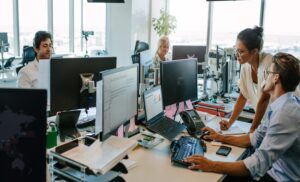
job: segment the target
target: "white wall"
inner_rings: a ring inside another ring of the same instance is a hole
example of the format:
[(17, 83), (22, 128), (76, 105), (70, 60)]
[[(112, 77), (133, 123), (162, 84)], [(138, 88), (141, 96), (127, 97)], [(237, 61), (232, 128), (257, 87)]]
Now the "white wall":
[(117, 64), (118, 67), (130, 64), (132, 63), (131, 58), (136, 40), (143, 41), (149, 43), (152, 55), (154, 55), (157, 48), (158, 36), (152, 27), (152, 16), (157, 18), (160, 14), (160, 8), (167, 8), (167, 0), (125, 0), (125, 3), (116, 4), (114, 3), (108, 3), (106, 13), (107, 13), (106, 28), (106, 45), (109, 55), (113, 56), (117, 56), (118, 63)]
[[(150, 16), (151, 16), (151, 21), (154, 16), (154, 18), (158, 18), (160, 14), (160, 9), (166, 9), (167, 4), (167, 0), (151, 0), (151, 12)], [(151, 53), (154, 55), (157, 49), (159, 37), (155, 31), (154, 30), (152, 26), (152, 20), (150, 28), (151, 28), (150, 35), (151, 33), (150, 38), (151, 36), (150, 45)]]
[(125, 3), (116, 4), (114, 3), (107, 3), (106, 18), (106, 30), (107, 34), (106, 41), (106, 45), (109, 55), (113, 56), (117, 56), (117, 65), (118, 67), (127, 65), (132, 63), (131, 58), (136, 40), (140, 40), (145, 42), (149, 42), (150, 38), (150, 0), (125, 0)]
[(132, 0), (126, 0), (125, 3), (107, 3), (106, 8), (106, 45), (109, 55), (117, 57), (117, 65), (118, 67), (130, 64), (131, 63), (131, 59), (130, 55), (131, 51), (131, 20), (132, 4)]
[(150, 11), (150, 4), (151, 6), (150, 0), (132, 0), (132, 44), (134, 47), (136, 40), (139, 40), (144, 42), (149, 43), (150, 39), (150, 28), (151, 24)]

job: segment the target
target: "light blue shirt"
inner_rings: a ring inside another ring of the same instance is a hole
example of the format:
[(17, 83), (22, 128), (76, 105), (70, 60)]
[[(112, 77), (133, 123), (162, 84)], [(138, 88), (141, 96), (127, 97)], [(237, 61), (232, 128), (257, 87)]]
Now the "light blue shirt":
[(277, 99), (270, 105), (269, 112), (267, 113), (268, 119), (260, 125), (250, 137), (251, 145), (256, 148), (255, 153), (243, 161), (245, 165), (255, 180), (259, 180), (267, 172), (274, 179), (281, 182), (286, 181), (300, 181), (300, 100), (294, 96), (292, 92), (288, 92)]

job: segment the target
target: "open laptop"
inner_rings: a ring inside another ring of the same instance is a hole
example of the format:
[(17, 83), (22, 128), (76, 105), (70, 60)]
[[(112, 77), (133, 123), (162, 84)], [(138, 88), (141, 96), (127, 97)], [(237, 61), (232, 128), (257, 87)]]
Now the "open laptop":
[(187, 127), (169, 118), (164, 116), (163, 103), (162, 99), (161, 88), (160, 86), (157, 86), (153, 88), (144, 92), (145, 113), (146, 119), (146, 126), (148, 129), (157, 133), (171, 141), (180, 133)]
[(47, 120), (46, 116), (47, 94), (46, 90), (30, 89), (16, 89), (0, 88), (0, 165), (0, 181), (16, 181), (20, 182), (25, 181), (46, 181), (46, 120)]

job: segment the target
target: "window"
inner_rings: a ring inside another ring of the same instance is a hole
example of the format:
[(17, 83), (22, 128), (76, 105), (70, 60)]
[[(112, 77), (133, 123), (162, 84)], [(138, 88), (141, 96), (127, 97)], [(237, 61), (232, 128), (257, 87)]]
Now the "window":
[(171, 44), (191, 44), (206, 45), (207, 20), (208, 18), (208, 2), (201, 0), (170, 0), (169, 3), (170, 10), (170, 14), (175, 16), (177, 20), (177, 28), (175, 33), (170, 35)]
[(265, 31), (265, 37), (264, 50), (267, 52), (276, 53), (280, 51), (289, 53), (295, 56), (300, 57), (300, 27), (297, 19), (300, 15), (299, 7), (300, 7), (300, 0), (282, 0), (278, 1), (266, 1), (265, 20), (265, 27), (264, 25)]
[(81, 16), (81, 5), (83, 2), (83, 0), (77, 0), (75, 4), (74, 2), (74, 19), (75, 17), (74, 26), (74, 45), (74, 50), (76, 54), (83, 52), (82, 45), (81, 25), (82, 21)]
[[(65, 53), (69, 52), (69, 1), (67, 0), (53, 0), (53, 37), (54, 45), (53, 45), (55, 53)], [(76, 1), (78, 4), (79, 2)]]
[(11, 0), (1, 0), (0, 13), (1, 20), (0, 21), (0, 32), (7, 32), (8, 34), (8, 38), (9, 48), (8, 52), (9, 56), (12, 56), (14, 54), (13, 51), (14, 46), (13, 33), (13, 5)]
[(249, 0), (245, 1), (233, 1), (213, 2), (213, 17), (212, 40), (212, 46), (218, 45), (222, 47), (233, 47), (235, 43), (237, 35), (240, 31), (246, 28), (253, 28), (255, 25), (259, 26), (260, 6), (260, 0)]
[(105, 49), (105, 38), (106, 10), (106, 4), (104, 3), (88, 3), (84, 0), (83, 17), (83, 30), (88, 31), (94, 31), (94, 35), (89, 37), (88, 44), (89, 51), (90, 50), (94, 50)]
[[(22, 0), (20, 1), (19, 2), (19, 13), (20, 33), (20, 52), (21, 54), (23, 50), (23, 46), (26, 45), (32, 46), (33, 44), (33, 40), (34, 36), (37, 31), (43, 30), (47, 31), (47, 0)], [(37, 6), (40, 8), (34, 8), (34, 10), (33, 11), (33, 6)]]
[[(97, 54), (97, 51), (106, 49), (105, 48), (105, 32), (106, 26), (105, 28), (106, 20), (106, 4), (104, 3), (88, 3), (87, 1), (83, 0), (83, 30), (86, 31), (93, 31), (95, 35), (89, 35), (88, 38), (87, 43), (81, 32), (81, 22), (76, 20), (81, 20), (81, 4), (78, 2), (75, 3), (75, 51), (76, 53), (81, 52), (85, 55), (86, 47), (86, 42), (87, 44), (88, 53), (93, 55)], [(81, 41), (83, 45), (81, 50)]]

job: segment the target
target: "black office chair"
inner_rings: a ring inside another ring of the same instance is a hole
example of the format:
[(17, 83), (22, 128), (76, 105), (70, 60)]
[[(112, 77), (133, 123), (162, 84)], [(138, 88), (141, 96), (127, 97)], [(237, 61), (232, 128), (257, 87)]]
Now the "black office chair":
[(7, 59), (6, 63), (4, 64), (4, 68), (7, 69), (11, 68), (12, 64), (12, 63), (15, 59), (15, 57), (9, 57), (11, 58)]
[(23, 51), (22, 58), (23, 56), (22, 64), (24, 65), (29, 64), (27, 63), (34, 60), (36, 56), (36, 52), (35, 52), (33, 47), (31, 46), (25, 46), (23, 47)]
[(134, 54), (137, 54), (141, 52), (149, 49), (149, 44), (144, 42), (142, 42), (138, 40), (137, 40), (135, 45)]
[(140, 52), (142, 52), (149, 49), (149, 44), (148, 44), (144, 42), (139, 42), (141, 41), (137, 40), (135, 45), (134, 54), (130, 57), (132, 58), (132, 62), (133, 64), (138, 63), (139, 65), (140, 61)]
[(21, 69), (27, 64), (31, 61), (33, 61), (34, 60), (36, 56), (36, 52), (35, 52), (33, 47), (31, 46), (23, 46), (22, 61), (20, 66), (16, 68), (16, 74), (17, 72), (17, 75), (20, 70)]

